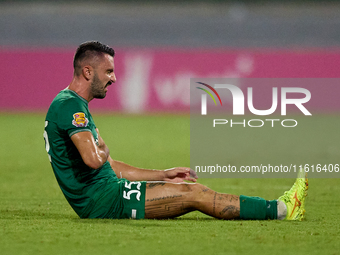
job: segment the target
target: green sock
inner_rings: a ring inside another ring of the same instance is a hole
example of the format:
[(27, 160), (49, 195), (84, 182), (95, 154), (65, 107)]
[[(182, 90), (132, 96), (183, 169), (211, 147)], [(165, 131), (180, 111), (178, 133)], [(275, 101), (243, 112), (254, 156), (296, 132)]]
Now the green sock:
[(277, 219), (277, 215), (278, 211), (277, 206), (277, 200), (266, 200), (266, 206), (267, 204), (266, 213), (266, 219)]
[(246, 220), (258, 220), (273, 219), (277, 219), (277, 200), (273, 200), (269, 201), (259, 197), (252, 197), (241, 195), (240, 198), (240, 218)]

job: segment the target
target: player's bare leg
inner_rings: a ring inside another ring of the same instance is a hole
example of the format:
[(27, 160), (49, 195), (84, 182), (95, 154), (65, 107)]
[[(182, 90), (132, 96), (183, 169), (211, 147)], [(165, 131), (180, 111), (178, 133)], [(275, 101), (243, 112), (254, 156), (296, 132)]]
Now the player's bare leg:
[(146, 188), (145, 214), (145, 218), (154, 218), (158, 219), (165, 218), (171, 218), (179, 216), (189, 212), (197, 210), (208, 215), (221, 219), (232, 219), (239, 218), (240, 214), (240, 204), (238, 196), (220, 193), (214, 191), (201, 184), (183, 183), (179, 184), (164, 182), (148, 182)]
[(146, 187), (145, 218), (169, 218), (179, 216), (194, 210), (198, 210), (213, 217), (223, 219), (233, 219), (238, 218), (248, 220), (283, 219), (288, 220), (302, 220), (304, 216), (304, 206), (308, 188), (308, 181), (304, 169), (300, 169), (298, 176), (292, 188), (277, 200), (268, 200), (258, 197), (240, 196), (218, 193), (200, 184), (192, 184), (186, 183), (178, 184), (163, 182), (149, 182)]

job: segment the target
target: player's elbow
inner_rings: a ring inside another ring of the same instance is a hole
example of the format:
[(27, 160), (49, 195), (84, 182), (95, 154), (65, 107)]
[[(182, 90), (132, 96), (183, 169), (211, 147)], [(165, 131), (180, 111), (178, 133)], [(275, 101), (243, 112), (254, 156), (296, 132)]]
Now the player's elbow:
[(96, 147), (95, 146), (93, 150), (84, 150), (80, 151), (81, 156), (85, 164), (89, 167), (93, 169), (97, 169), (99, 168), (107, 161), (109, 153), (109, 150), (102, 150)]

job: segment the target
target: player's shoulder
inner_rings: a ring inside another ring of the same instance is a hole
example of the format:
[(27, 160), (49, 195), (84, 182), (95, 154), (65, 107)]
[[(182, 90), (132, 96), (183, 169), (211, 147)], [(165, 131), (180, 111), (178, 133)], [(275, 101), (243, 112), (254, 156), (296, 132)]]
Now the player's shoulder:
[(52, 102), (48, 110), (46, 117), (46, 119), (54, 119), (58, 116), (63, 115), (73, 114), (76, 112), (81, 112), (88, 113), (88, 102), (73, 91), (66, 89), (59, 92)]
[(76, 92), (73, 91), (68, 89), (61, 90), (52, 102), (51, 107), (58, 108), (68, 108), (74, 106), (87, 106), (88, 102), (83, 98), (79, 96)]

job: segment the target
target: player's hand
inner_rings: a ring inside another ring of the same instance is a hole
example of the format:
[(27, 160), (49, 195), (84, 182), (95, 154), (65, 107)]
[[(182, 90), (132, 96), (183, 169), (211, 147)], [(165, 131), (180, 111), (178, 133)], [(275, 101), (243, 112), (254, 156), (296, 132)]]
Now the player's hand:
[(177, 167), (165, 170), (164, 169), (165, 176), (163, 181), (178, 183), (184, 182), (185, 181), (189, 181), (196, 182), (196, 180), (198, 177), (195, 171), (189, 168), (183, 167)]

